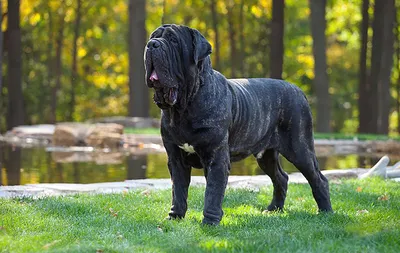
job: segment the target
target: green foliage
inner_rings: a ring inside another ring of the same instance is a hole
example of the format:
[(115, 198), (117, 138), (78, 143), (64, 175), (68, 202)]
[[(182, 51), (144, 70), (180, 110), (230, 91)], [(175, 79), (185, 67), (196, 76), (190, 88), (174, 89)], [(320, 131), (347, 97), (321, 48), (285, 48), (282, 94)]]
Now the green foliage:
[[(61, 90), (58, 94), (59, 100), (56, 119), (64, 121), (69, 112), (70, 91), (73, 87), (76, 92), (76, 104), (73, 120), (83, 121), (91, 118), (116, 115), (126, 115), (128, 111), (128, 47), (141, 45), (127, 45), (128, 8), (126, 0), (115, 0), (83, 1), (82, 8), (83, 15), (79, 30), (78, 47), (78, 78), (70, 82), (71, 71), (73, 30), (77, 4), (76, 0), (61, 1), (57, 0), (23, 0), (21, 4), (21, 24), (23, 55), (23, 84), (27, 123), (45, 123), (49, 121), (51, 89), (55, 84), (54, 75), (55, 40), (60, 29), (61, 17), (65, 20), (63, 35)], [(327, 54), (333, 115), (332, 124), (335, 132), (356, 133), (358, 125), (357, 116), (358, 80), (359, 31), (361, 0), (348, 1), (342, 0), (328, 1), (327, 18)], [(252, 77), (267, 77), (270, 63), (269, 58), (270, 28), (272, 4), (271, 0), (246, 1), (234, 0), (228, 2), (216, 0), (216, 9), (219, 21), (217, 26), (220, 40), (220, 65), (218, 70), (229, 77), (231, 73), (232, 64), (230, 54), (228, 26), (234, 26), (236, 33), (234, 42), (239, 53), (238, 62), (244, 61), (243, 69), (238, 70), (237, 76)], [(316, 99), (311, 85), (314, 77), (313, 69), (312, 44), (309, 20), (310, 11), (307, 1), (287, 0), (285, 10), (285, 48), (283, 77), (299, 86), (305, 91), (314, 110)], [(146, 26), (148, 34), (161, 24), (161, 19), (168, 23), (176, 23), (185, 24), (199, 29), (214, 46), (215, 32), (212, 28), (211, 1), (190, 0), (148, 0)], [(2, 99), (0, 110), (0, 128), (4, 129), (6, 100)], [(160, 117), (160, 110), (152, 102), (150, 116)], [(396, 124), (397, 114), (392, 112), (390, 128), (393, 134)], [(226, 17), (228, 8), (231, 8), (234, 18), (229, 24)], [(393, 69), (393, 78), (399, 77), (398, 68)], [(3, 23), (3, 32), (7, 26), (7, 15)], [(4, 87), (2, 98), (6, 98), (7, 91)], [(3, 1), (3, 11), (7, 10), (6, 1)], [(397, 97), (394, 86), (392, 90), (393, 97)], [(215, 52), (211, 57), (215, 65)], [(244, 40), (242, 45), (240, 41), (241, 34)], [(243, 10), (243, 20), (239, 19)]]
[(286, 252), (398, 252), (400, 248), (400, 209), (400, 187), (398, 183), (379, 179), (360, 180), (342, 181), (338, 184), (331, 184), (331, 192), (334, 214), (317, 214), (316, 205), (308, 185), (290, 184), (285, 212), (261, 214), (271, 200), (273, 188), (269, 187), (259, 192), (244, 190), (228, 190), (224, 202), (225, 215), (220, 227), (205, 227), (200, 225), (202, 216), (204, 188), (190, 188), (187, 217), (181, 221), (163, 221), (170, 207), (171, 195), (169, 190), (98, 195), (79, 195), (64, 197), (0, 199), (0, 252), (7, 252), (104, 252), (189, 252)]

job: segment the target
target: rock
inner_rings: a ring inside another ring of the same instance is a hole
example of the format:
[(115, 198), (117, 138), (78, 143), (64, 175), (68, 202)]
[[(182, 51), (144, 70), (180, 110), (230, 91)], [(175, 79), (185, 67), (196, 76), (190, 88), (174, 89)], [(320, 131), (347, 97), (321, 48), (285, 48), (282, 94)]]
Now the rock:
[(376, 142), (374, 146), (375, 147), (374, 152), (380, 153), (384, 153), (393, 154), (391, 153), (399, 154), (400, 152), (400, 142), (391, 140), (390, 141), (382, 142)]
[(345, 170), (325, 170), (327, 171), (322, 171), (323, 175), (329, 180), (346, 179), (354, 178), (358, 178), (358, 175), (356, 171), (349, 170), (351, 171)]
[(112, 124), (95, 124), (89, 129), (85, 138), (85, 143), (89, 146), (99, 147), (104, 148), (117, 148), (121, 146), (122, 142), (122, 136), (124, 127), (121, 125), (110, 123)]
[(125, 158), (123, 154), (119, 152), (111, 152), (107, 153), (103, 152), (53, 152), (51, 153), (53, 161), (60, 163), (84, 162), (93, 162), (100, 165), (103, 164), (120, 164), (122, 163), (124, 158)]
[(387, 178), (387, 165), (388, 165), (390, 161), (389, 157), (385, 155), (366, 173), (359, 176), (359, 178), (364, 178), (374, 176), (379, 176), (385, 178)]
[(50, 124), (43, 124), (39, 125), (34, 125), (30, 126), (24, 125), (15, 127), (6, 134), (11, 134), (15, 136), (22, 137), (43, 137), (45, 138), (53, 135), (55, 126)]
[(0, 136), (0, 141), (4, 141), (10, 143), (14, 145), (29, 146), (38, 146), (47, 145), (50, 141), (53, 135), (54, 131), (54, 125), (46, 124), (40, 125), (24, 126), (19, 126), (15, 127), (9, 131), (3, 136)]
[(386, 174), (387, 178), (400, 178), (400, 170), (391, 170), (386, 172), (388, 173)]
[(61, 123), (56, 126), (53, 136), (52, 141), (53, 145), (58, 146), (84, 146), (84, 138), (86, 135), (88, 129), (87, 125), (82, 124), (78, 123)]
[(53, 135), (53, 145), (58, 146), (90, 146), (102, 148), (116, 148), (121, 146), (122, 142), (123, 126), (116, 124), (96, 124), (92, 125), (79, 123), (61, 123), (57, 124)]

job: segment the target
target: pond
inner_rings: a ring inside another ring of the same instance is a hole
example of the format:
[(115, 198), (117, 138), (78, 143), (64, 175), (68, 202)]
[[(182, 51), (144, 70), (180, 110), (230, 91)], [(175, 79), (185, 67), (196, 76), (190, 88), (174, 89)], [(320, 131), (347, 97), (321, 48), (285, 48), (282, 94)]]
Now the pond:
[[(166, 164), (167, 157), (165, 153), (157, 153), (142, 155), (125, 155), (121, 153), (112, 153), (90, 154), (89, 159), (87, 153), (64, 153), (48, 152), (43, 148), (27, 148), (13, 147), (2, 144), (0, 148), (0, 185), (19, 185), (39, 183), (86, 183), (109, 182), (121, 181), (133, 179), (156, 178), (169, 178), (169, 173)], [(369, 167), (373, 166), (379, 159), (379, 157), (362, 156), (356, 154), (344, 156), (342, 155), (320, 156), (318, 158), (321, 170), (342, 169), (348, 168)], [(250, 157), (246, 159), (232, 164), (231, 175), (263, 175), (264, 173), (258, 166), (254, 158)], [(285, 171), (289, 173), (294, 172), (298, 171), (292, 164), (281, 157), (281, 163)], [(203, 170), (193, 169), (191, 175), (203, 175)], [(73, 160), (76, 162), (68, 162)]]

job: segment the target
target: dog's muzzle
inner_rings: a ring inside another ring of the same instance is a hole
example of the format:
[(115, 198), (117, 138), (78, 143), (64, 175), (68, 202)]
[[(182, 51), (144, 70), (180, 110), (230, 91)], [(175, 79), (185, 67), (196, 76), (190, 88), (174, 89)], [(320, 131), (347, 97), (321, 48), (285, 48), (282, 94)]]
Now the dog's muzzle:
[(164, 56), (160, 53), (162, 49), (161, 42), (157, 39), (151, 39), (147, 44), (147, 50), (146, 55), (147, 63), (147, 68), (149, 75), (147, 78), (147, 86), (154, 89), (155, 91), (153, 99), (157, 106), (162, 109), (167, 109), (173, 106), (177, 103), (178, 95), (178, 87), (174, 87), (174, 85), (171, 85), (169, 80), (172, 80), (165, 71), (160, 64), (163, 64), (165, 60)]
[(177, 88), (168, 88), (170, 87), (158, 88), (154, 87), (155, 92), (153, 98), (155, 103), (162, 109), (166, 109), (176, 104), (177, 100), (178, 92)]

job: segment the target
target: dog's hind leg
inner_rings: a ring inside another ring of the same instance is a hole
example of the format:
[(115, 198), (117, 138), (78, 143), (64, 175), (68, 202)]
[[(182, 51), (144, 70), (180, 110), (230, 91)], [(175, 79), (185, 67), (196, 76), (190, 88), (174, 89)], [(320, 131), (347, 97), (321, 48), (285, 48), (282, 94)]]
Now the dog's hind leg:
[(283, 171), (278, 158), (279, 155), (277, 151), (273, 149), (267, 149), (263, 154), (259, 154), (256, 156), (258, 164), (263, 171), (271, 178), (273, 185), (274, 189), (273, 194), (273, 198), (270, 204), (267, 208), (268, 211), (282, 210), (283, 209), (287, 191), (288, 179), (287, 174)]
[(294, 124), (289, 128), (285, 129), (281, 129), (279, 134), (280, 138), (279, 152), (289, 161), (296, 166), (297, 169), (302, 173), (309, 183), (312, 189), (312, 193), (320, 211), (324, 211), (328, 212), (332, 210), (329, 191), (329, 184), (327, 178), (320, 172), (318, 163), (314, 149), (314, 143), (312, 129), (311, 114), (302, 115), (302, 119), (294, 116), (293, 119)]
[(328, 212), (333, 210), (332, 209), (330, 200), (329, 185), (327, 178), (319, 171), (318, 162), (314, 153), (309, 150), (305, 150), (301, 151), (297, 151), (295, 154), (294, 159), (292, 158), (290, 159), (285, 157), (295, 165), (298, 170), (302, 173), (309, 183), (312, 189), (312, 193), (320, 211)]

